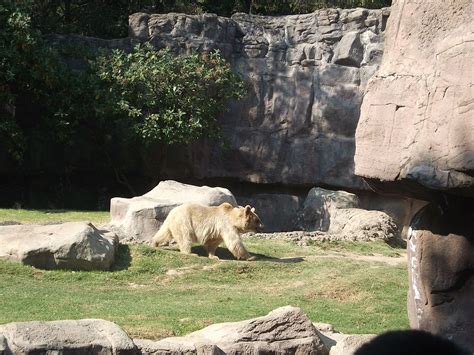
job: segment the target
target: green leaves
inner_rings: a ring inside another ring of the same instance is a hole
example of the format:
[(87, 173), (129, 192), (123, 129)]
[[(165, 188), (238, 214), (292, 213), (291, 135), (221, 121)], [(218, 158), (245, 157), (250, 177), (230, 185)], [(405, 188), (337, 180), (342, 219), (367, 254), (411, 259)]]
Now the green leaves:
[(203, 55), (175, 56), (165, 51), (157, 52), (149, 46), (138, 46), (130, 54), (115, 50), (110, 53), (104, 53), (98, 58), (94, 67), (99, 78), (105, 81), (113, 98), (117, 103), (114, 108), (114, 114), (122, 118), (127, 117), (135, 133), (146, 143), (160, 142), (165, 144), (186, 143), (205, 137), (216, 137), (218, 133), (217, 116), (223, 112), (227, 101), (232, 98), (241, 98), (244, 93), (244, 82), (230, 69), (218, 52)]
[[(204, 55), (175, 56), (167, 52), (158, 52), (148, 46), (139, 46), (129, 53), (119, 50), (97, 52), (74, 46), (51, 47), (42, 40), (41, 33), (32, 27), (28, 9), (0, 0), (0, 44), (0, 148), (8, 153), (14, 161), (21, 162), (34, 154), (32, 147), (45, 146), (57, 147), (58, 156), (64, 152), (64, 160), (69, 159), (67, 152), (79, 151), (85, 146), (98, 147), (97, 159), (109, 165), (112, 155), (120, 162), (119, 151), (129, 144), (136, 146), (158, 142), (164, 144), (187, 143), (203, 137), (218, 137), (217, 117), (224, 111), (226, 103), (230, 98), (240, 98), (244, 92), (242, 80), (234, 73), (217, 52)], [(68, 62), (80, 63), (79, 70), (72, 65)]]

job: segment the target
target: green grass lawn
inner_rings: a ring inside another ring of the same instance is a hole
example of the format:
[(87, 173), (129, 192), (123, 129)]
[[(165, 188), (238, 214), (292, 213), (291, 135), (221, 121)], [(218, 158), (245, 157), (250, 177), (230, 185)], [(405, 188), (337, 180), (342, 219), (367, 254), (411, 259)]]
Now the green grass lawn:
[(98, 225), (108, 223), (110, 219), (110, 215), (108, 211), (82, 211), (60, 210), (35, 210), (13, 209), (0, 209), (0, 222), (4, 221), (19, 222), (25, 224), (33, 224), (37, 223), (40, 224), (71, 221), (89, 221)]
[[(405, 263), (394, 266), (381, 262), (357, 260), (343, 254), (396, 256), (404, 253), (404, 249), (391, 247), (383, 243), (325, 243), (302, 247), (288, 242), (251, 238), (244, 241), (248, 249), (260, 257), (257, 261), (233, 261), (226, 249), (220, 248), (217, 253), (224, 261), (211, 260), (202, 256), (186, 256), (173, 249), (156, 249), (141, 245), (121, 246), (119, 257), (111, 272), (46, 271), (5, 261), (0, 261), (0, 323), (18, 321), (93, 318), (107, 319), (121, 325), (132, 337), (157, 338), (173, 335), (182, 335), (213, 323), (241, 320), (263, 315), (280, 306), (289, 305), (301, 307), (314, 322), (332, 323), (337, 330), (346, 333), (379, 333), (389, 329), (408, 328), (406, 308), (407, 272)], [(194, 251), (204, 256), (203, 248), (195, 247)], [(31, 220), (25, 217), (22, 222)]]

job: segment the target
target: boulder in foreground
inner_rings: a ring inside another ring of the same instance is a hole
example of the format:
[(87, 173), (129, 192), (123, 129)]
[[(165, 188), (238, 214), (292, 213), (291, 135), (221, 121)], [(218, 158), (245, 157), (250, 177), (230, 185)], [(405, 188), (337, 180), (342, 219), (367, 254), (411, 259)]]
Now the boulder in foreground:
[(0, 258), (19, 262), (39, 268), (46, 269), (101, 270), (108, 270), (114, 262), (119, 240), (114, 234), (98, 230), (95, 226), (87, 222), (69, 222), (55, 225), (20, 225), (0, 226)]
[(167, 338), (156, 342), (136, 340), (138, 346), (144, 354), (283, 354), (328, 355), (328, 350), (320, 338), (320, 334), (300, 308), (287, 306), (276, 309), (265, 316), (238, 322), (214, 324), (196, 332), (190, 334), (185, 337)]
[(65, 354), (86, 355), (99, 354), (103, 355), (114, 354), (128, 355), (138, 353), (135, 344), (119, 326), (111, 322), (98, 319), (85, 319), (81, 320), (66, 320), (46, 322), (22, 322), (0, 325), (0, 354), (51, 354), (58, 355)]

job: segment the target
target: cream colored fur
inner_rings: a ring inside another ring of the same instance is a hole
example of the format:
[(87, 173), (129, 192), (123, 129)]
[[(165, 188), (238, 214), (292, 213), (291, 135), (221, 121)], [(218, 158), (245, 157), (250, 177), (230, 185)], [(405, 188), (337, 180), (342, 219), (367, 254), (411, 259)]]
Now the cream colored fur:
[(152, 239), (152, 245), (157, 246), (165, 245), (173, 239), (176, 241), (181, 252), (187, 254), (191, 253), (191, 247), (193, 243), (199, 243), (203, 245), (207, 248), (210, 258), (217, 258), (215, 252), (218, 246), (223, 242), (232, 254), (238, 259), (248, 259), (250, 255), (245, 248), (239, 234), (250, 231), (255, 231), (262, 227), (261, 221), (250, 206), (242, 207), (234, 207), (228, 203), (224, 203), (216, 207), (210, 207), (188, 203), (177, 207), (172, 210), (167, 217), (159, 230)]

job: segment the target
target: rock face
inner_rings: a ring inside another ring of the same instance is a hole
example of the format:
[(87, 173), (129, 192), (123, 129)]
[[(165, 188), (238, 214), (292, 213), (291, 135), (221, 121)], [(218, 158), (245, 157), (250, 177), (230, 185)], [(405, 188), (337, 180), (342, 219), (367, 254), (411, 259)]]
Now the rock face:
[(471, 0), (422, 2), (413, 0), (398, 0), (393, 3), (387, 29), (383, 60), (379, 70), (369, 83), (365, 93), (356, 134), (355, 174), (369, 178), (387, 182), (400, 182), (396, 188), (400, 194), (404, 187), (409, 188), (410, 182), (432, 190), (453, 191), (474, 197), (474, 75), (472, 58), (474, 54), (474, 4)]
[(121, 233), (120, 236), (129, 240), (142, 241), (150, 240), (159, 228), (170, 211), (174, 208), (184, 203), (191, 202), (198, 203), (207, 206), (216, 206), (222, 203), (227, 202), (237, 207), (237, 203), (231, 192), (224, 188), (203, 186), (199, 187), (168, 180), (160, 182), (155, 188), (142, 196), (138, 196), (133, 198), (111, 198), (111, 226), (120, 229)]
[[(449, 1), (431, 1), (399, 0), (393, 2), (387, 29), (384, 55), (379, 71), (369, 82), (365, 93), (356, 135), (355, 173), (368, 178), (373, 187), (403, 195), (412, 196), (432, 202), (433, 206), (424, 208), (413, 220), (408, 242), (410, 290), (408, 300), (411, 327), (427, 330), (450, 338), (474, 351), (472, 332), (474, 315), (474, 277), (473, 226), (474, 211), (472, 198), (474, 194), (474, 74), (472, 60), (474, 53), (474, 4), (471, 0)], [(470, 200), (460, 202), (454, 195), (469, 196)]]
[(474, 231), (471, 224), (474, 219), (474, 209), (459, 202), (455, 202), (458, 207), (444, 212), (439, 206), (427, 206), (415, 216), (407, 242), (409, 282), (408, 313), (411, 327), (426, 330), (446, 337), (474, 352), (474, 340), (473, 336), (474, 322)]
[[(215, 324), (193, 333), (185, 337), (173, 338), (167, 338), (157, 342), (141, 341), (135, 341), (143, 353), (171, 354), (275, 354), (289, 354), (328, 355), (328, 350), (320, 338), (319, 333), (301, 309), (289, 306), (276, 309), (265, 316), (240, 322)], [(208, 352), (202, 351), (206, 348)]]
[(233, 67), (249, 84), (250, 92), (244, 100), (232, 103), (220, 122), (227, 147), (223, 148), (216, 144), (201, 142), (190, 148), (173, 149), (162, 166), (154, 166), (155, 172), (163, 177), (177, 176), (185, 180), (184, 174), (196, 178), (229, 178), (247, 182), (292, 185), (325, 185), (365, 189), (361, 179), (354, 175), (353, 159), (355, 148), (354, 138), (362, 96), (367, 80), (378, 67), (384, 39), (383, 31), (388, 14), (388, 10), (344, 9), (327, 9), (304, 15), (273, 17), (254, 16), (240, 13), (228, 18), (207, 14), (194, 16), (182, 14), (152, 14), (138, 13), (130, 16), (130, 39), (137, 41), (149, 41), (157, 48), (166, 47), (176, 53), (219, 49)]
[(94, 354), (137, 354), (138, 352), (134, 343), (122, 329), (114, 323), (103, 320), (95, 319), (86, 319), (82, 320), (69, 320), (46, 322), (28, 322), (12, 323), (0, 325), (0, 354), (75, 354), (79, 355)]
[(303, 203), (303, 199), (299, 196), (287, 194), (255, 194), (250, 197), (238, 197), (238, 201), (240, 205), (244, 206), (248, 204), (256, 208), (257, 213), (262, 221), (264, 221), (264, 231), (268, 232), (291, 231), (295, 229), (295, 225)]
[(39, 268), (48, 269), (57, 269), (90, 270), (94, 269), (103, 270), (108, 270), (114, 261), (119, 239), (113, 234), (99, 230), (90, 223), (84, 222), (69, 222), (55, 225), (13, 225), (0, 227), (0, 258), (16, 261)]

